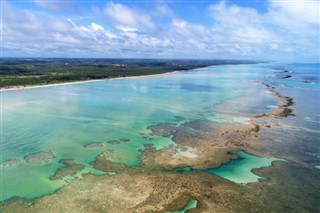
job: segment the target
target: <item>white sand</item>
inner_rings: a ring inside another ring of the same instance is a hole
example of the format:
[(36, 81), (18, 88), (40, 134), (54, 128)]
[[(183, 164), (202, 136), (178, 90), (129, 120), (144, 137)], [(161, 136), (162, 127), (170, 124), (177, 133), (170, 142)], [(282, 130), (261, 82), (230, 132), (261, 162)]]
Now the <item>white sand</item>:
[(174, 72), (170, 72), (158, 74), (145, 75), (139, 76), (122, 77), (110, 78), (100, 79), (94, 80), (90, 80), (80, 81), (70, 82), (51, 84), (42, 85), (30, 86), (14, 86), (0, 89), (0, 92), (13, 91), (21, 90), (38, 88), (49, 87), (67, 85), (78, 84), (83, 83), (87, 83), (103, 81), (119, 79), (138, 78), (147, 78), (159, 76), (167, 75), (175, 73), (180, 71), (172, 71)]

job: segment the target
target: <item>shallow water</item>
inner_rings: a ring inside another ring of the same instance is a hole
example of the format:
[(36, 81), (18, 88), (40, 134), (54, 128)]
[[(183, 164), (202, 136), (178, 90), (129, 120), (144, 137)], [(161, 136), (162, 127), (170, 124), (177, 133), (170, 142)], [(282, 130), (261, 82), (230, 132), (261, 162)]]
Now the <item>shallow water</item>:
[(191, 209), (197, 208), (198, 201), (195, 199), (190, 199), (190, 200), (183, 209), (174, 211), (168, 211), (165, 213), (184, 213)]
[(253, 171), (255, 169), (259, 169), (259, 168), (271, 166), (274, 161), (286, 161), (282, 159), (272, 157), (268, 158), (259, 157), (246, 153), (242, 151), (236, 153), (239, 158), (222, 165), (220, 167), (203, 170), (196, 170), (189, 167), (179, 168), (174, 169), (173, 171), (178, 172), (205, 172), (211, 174), (217, 175), (221, 177), (237, 183), (245, 184), (250, 183), (257, 182), (261, 179), (265, 178), (254, 174)]
[[(96, 156), (103, 151), (113, 150), (113, 154), (110, 160), (131, 166), (140, 165), (139, 154), (139, 149), (144, 149), (143, 145), (152, 143), (158, 149), (175, 144), (171, 139), (149, 135), (148, 126), (165, 122), (182, 122), (175, 116), (183, 116), (185, 121), (200, 119), (206, 119), (221, 122), (245, 122), (244, 117), (270, 109), (276, 102), (256, 80), (268, 80), (267, 76), (272, 74), (271, 65), (259, 64), (257, 65), (232, 65), (216, 66), (184, 72), (177, 72), (166, 75), (144, 78), (113, 79), (104, 81), (13, 91), (1, 92), (2, 100), (2, 117), (3, 129), (1, 162), (11, 159), (17, 159), (22, 162), (18, 165), (1, 168), (1, 175), (2, 187), (0, 201), (15, 196), (31, 198), (54, 192), (54, 191), (67, 183), (71, 180), (57, 180), (53, 181), (48, 179), (59, 168), (64, 167), (58, 160), (65, 159), (74, 159), (74, 163), (86, 165), (83, 172), (87, 171), (96, 174), (102, 173), (88, 164), (95, 160)], [(48, 163), (30, 165), (24, 160), (24, 156), (41, 151), (52, 151), (57, 158)], [(319, 122), (320, 116), (314, 113), (315, 109), (311, 107), (302, 115)], [(92, 142), (105, 142), (105, 146), (99, 149), (86, 149), (82, 146)], [(131, 141), (113, 145), (106, 142), (119, 139), (127, 137)], [(316, 129), (315, 123), (304, 120), (302, 125), (308, 125)], [(255, 97), (249, 94), (260, 94)], [(221, 108), (226, 101), (230, 102)]]
[(217, 175), (221, 177), (237, 183), (241, 183), (245, 184), (259, 181), (259, 179), (264, 178), (254, 174), (252, 171), (254, 169), (259, 169), (259, 168), (271, 166), (273, 161), (283, 161), (283, 159), (276, 158), (272, 157), (268, 158), (263, 158), (252, 155), (249, 154), (242, 151), (238, 152), (237, 153), (237, 154), (240, 158), (236, 160), (232, 160), (228, 163), (223, 165), (218, 168), (209, 169), (204, 171), (209, 173)]
[(278, 155), (288, 155), (312, 167), (320, 164), (320, 113), (319, 109), (320, 103), (320, 64), (289, 64), (287, 65), (281, 65), (281, 69), (286, 69), (292, 77), (291, 78), (283, 79), (269, 78), (269, 81), (275, 86), (277, 91), (286, 96), (293, 98), (294, 102), (295, 102), (293, 106), (295, 116), (291, 116), (281, 120), (281, 122), (285, 125), (284, 128), (274, 128), (262, 130), (260, 139), (267, 141), (272, 149), (272, 153)]

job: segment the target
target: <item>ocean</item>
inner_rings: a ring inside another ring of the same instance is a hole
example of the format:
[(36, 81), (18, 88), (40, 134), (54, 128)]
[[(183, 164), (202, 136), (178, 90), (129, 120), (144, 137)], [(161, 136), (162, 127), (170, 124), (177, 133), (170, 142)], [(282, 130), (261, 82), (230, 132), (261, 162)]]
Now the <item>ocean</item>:
[[(163, 123), (173, 123), (180, 125), (193, 121), (204, 120), (222, 126), (247, 124), (252, 116), (270, 112), (279, 105), (279, 101), (263, 83), (270, 85), (279, 93), (294, 100), (294, 104), (289, 108), (293, 110), (294, 116), (279, 118), (275, 127), (261, 129), (259, 136), (262, 145), (248, 149), (239, 146), (238, 151), (246, 151), (246, 158), (238, 154), (238, 159), (223, 164), (223, 174), (212, 173), (235, 182), (246, 183), (258, 181), (260, 176), (252, 178), (252, 170), (262, 167), (257, 159), (273, 159), (264, 166), (272, 166), (272, 161), (279, 159), (300, 164), (311, 169), (317, 169), (320, 165), (320, 64), (310, 64), (294, 63), (290, 64), (270, 63), (259, 63), (261, 64), (212, 66), (194, 70), (175, 72), (158, 76), (135, 78), (112, 79), (103, 81), (6, 91), (1, 92), (2, 143), (1, 148), (1, 162), (12, 162), (12, 165), (1, 165), (1, 201), (16, 196), (24, 198), (34, 198), (53, 193), (58, 189), (80, 178), (86, 173), (101, 175), (107, 173), (94, 167), (92, 163), (102, 151), (113, 152), (110, 161), (123, 164), (129, 167), (143, 167), (141, 160), (141, 153), (149, 143), (157, 150), (179, 147), (172, 137), (153, 134), (148, 127)], [(67, 166), (62, 160), (71, 159), (75, 164), (82, 165), (82, 169), (60, 179), (51, 179), (57, 170)], [(240, 160), (245, 160), (241, 163), (235, 163)], [(227, 172), (234, 171), (231, 176)], [(266, 153), (259, 157), (259, 153)], [(246, 167), (244, 172), (241, 166)]]

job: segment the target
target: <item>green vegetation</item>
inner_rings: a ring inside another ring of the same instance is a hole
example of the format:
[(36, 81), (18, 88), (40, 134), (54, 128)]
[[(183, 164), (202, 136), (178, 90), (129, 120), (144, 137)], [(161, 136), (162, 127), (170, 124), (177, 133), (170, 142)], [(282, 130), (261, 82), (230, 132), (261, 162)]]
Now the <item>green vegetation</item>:
[(82, 81), (87, 80), (100, 79), (120, 77), (135, 76), (158, 74), (179, 70), (186, 70), (204, 67), (212, 65), (231, 64), (254, 63), (250, 61), (220, 60), (164, 60), (142, 59), (51, 59), (38, 59), (16, 58), (1, 58), (0, 81), (0, 88), (3, 88), (15, 86), (24, 86), (41, 85), (66, 82)]

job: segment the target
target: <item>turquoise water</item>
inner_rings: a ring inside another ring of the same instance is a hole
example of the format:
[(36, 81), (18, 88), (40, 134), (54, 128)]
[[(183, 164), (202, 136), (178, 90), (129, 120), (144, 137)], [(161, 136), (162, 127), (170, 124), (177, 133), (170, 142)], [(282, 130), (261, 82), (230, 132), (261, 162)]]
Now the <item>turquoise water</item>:
[[(270, 70), (266, 64), (258, 65), (232, 65), (216, 66), (185, 72), (177, 72), (166, 75), (142, 78), (113, 79), (104, 81), (13, 91), (1, 92), (2, 104), (2, 149), (1, 162), (11, 159), (18, 159), (22, 163), (14, 166), (1, 168), (1, 200), (16, 196), (31, 198), (51, 193), (69, 182), (69, 180), (48, 180), (58, 168), (64, 167), (58, 160), (65, 159), (74, 159), (74, 163), (86, 165), (85, 169), (77, 174), (80, 178), (82, 173), (89, 172), (96, 174), (102, 173), (90, 166), (90, 162), (94, 161), (97, 155), (104, 151), (113, 150), (110, 160), (132, 166), (140, 166), (139, 149), (144, 149), (143, 145), (152, 143), (158, 149), (175, 144), (171, 139), (153, 136), (149, 136), (148, 126), (164, 122), (182, 122), (174, 116), (183, 116), (186, 121), (198, 119), (206, 119), (221, 122), (244, 122), (243, 116), (265, 111), (269, 107), (277, 103), (260, 84), (256, 83), (257, 80), (265, 80), (265, 76), (270, 74)], [(29, 164), (24, 160), (24, 156), (41, 151), (47, 152), (51, 151), (57, 157), (50, 162), (41, 164)], [(98, 149), (86, 149), (82, 146), (92, 142), (105, 142), (105, 147)], [(131, 141), (113, 145), (106, 142), (119, 139), (128, 138)], [(313, 119), (312, 113), (307, 115)]]
[(189, 167), (179, 168), (174, 169), (173, 171), (178, 172), (205, 172), (216, 175), (234, 182), (244, 184), (258, 182), (260, 178), (265, 178), (254, 174), (252, 171), (254, 169), (258, 169), (264, 167), (272, 166), (272, 161), (285, 161), (285, 160), (277, 158), (272, 157), (268, 158), (264, 158), (251, 155), (242, 151), (236, 153), (239, 157), (239, 159), (233, 160), (226, 164), (219, 166), (221, 167), (204, 170), (196, 170)]
[(293, 63), (291, 64), (281, 65), (277, 66), (277, 68), (284, 69), (288, 71), (287, 73), (284, 73), (284, 75), (290, 75), (291, 77), (292, 78), (284, 79), (275, 79), (271, 82), (289, 87), (318, 90), (320, 89), (320, 78), (319, 74), (320, 70), (320, 64), (318, 63), (311, 63), (307, 64), (299, 63), (301, 64)]
[(269, 146), (273, 148), (272, 153), (278, 153), (281, 155), (291, 156), (306, 165), (310, 165), (312, 168), (315, 165), (320, 165), (320, 159), (319, 155), (320, 151), (320, 84), (320, 63), (316, 64), (290, 64), (273, 66), (282, 69), (286, 69), (292, 77), (285, 79), (277, 79), (271, 76), (269, 80), (275, 86), (277, 91), (293, 99), (295, 103), (292, 107), (295, 115), (281, 120), (285, 128), (281, 128), (277, 130), (277, 128), (265, 129), (260, 132), (260, 139), (270, 141)]
[(264, 178), (254, 174), (252, 171), (254, 169), (271, 166), (273, 161), (283, 161), (282, 159), (270, 157), (271, 158), (263, 158), (252, 155), (249, 154), (242, 151), (236, 153), (241, 158), (238, 160), (231, 160), (231, 162), (227, 164), (223, 165), (218, 168), (216, 168), (210, 169), (205, 171), (209, 173), (217, 175), (221, 177), (232, 181), (237, 183), (241, 183), (245, 184), (254, 182), (258, 182), (260, 178)]
[(191, 209), (197, 208), (198, 201), (195, 199), (191, 199), (186, 205), (183, 209), (179, 210), (172, 211), (168, 211), (165, 213), (184, 213)]

